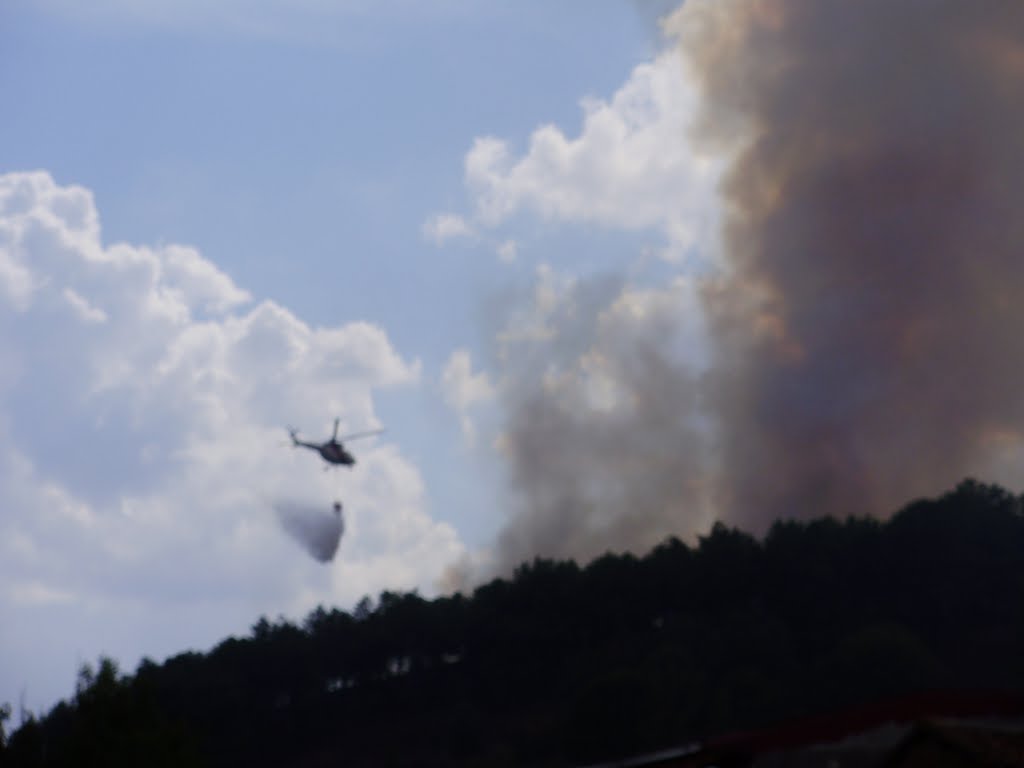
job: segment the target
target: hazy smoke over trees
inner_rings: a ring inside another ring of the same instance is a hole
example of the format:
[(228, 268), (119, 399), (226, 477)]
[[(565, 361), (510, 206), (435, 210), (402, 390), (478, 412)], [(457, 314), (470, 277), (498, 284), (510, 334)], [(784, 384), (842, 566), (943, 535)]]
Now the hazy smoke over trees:
[[(1024, 4), (1009, 2), (850, 0), (690, 0), (664, 23), (679, 40), (703, 98), (695, 138), (679, 136), (734, 157), (722, 187), (724, 260), (718, 270), (695, 285), (692, 311), (685, 292), (669, 286), (640, 314), (626, 311), (627, 290), (587, 298), (578, 286), (562, 296), (573, 308), (548, 317), (554, 331), (538, 370), (567, 370), (564, 360), (575, 359), (574, 376), (510, 377), (507, 452), (522, 503), (498, 541), (499, 569), (535, 554), (588, 557), (604, 550), (647, 547), (667, 535), (705, 528), (711, 516), (759, 530), (775, 517), (885, 513), (912, 497), (936, 491), (971, 473), (1011, 484), (1024, 435), (1024, 148)], [(706, 326), (707, 356), (697, 367), (677, 354), (678, 338), (697, 314)], [(600, 371), (612, 396), (604, 409), (594, 394), (594, 371)]]

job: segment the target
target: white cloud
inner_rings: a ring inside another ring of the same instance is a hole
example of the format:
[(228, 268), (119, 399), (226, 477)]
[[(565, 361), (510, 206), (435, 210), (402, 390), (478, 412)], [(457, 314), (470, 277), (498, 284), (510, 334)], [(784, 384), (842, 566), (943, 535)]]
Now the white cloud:
[(27, 308), (31, 301), (31, 297), (34, 287), (29, 270), (17, 262), (6, 249), (0, 252), (0, 288), (12, 306), (19, 311)]
[(107, 316), (104, 311), (93, 306), (85, 299), (70, 287), (66, 287), (63, 291), (63, 295), (66, 301), (85, 323), (103, 323), (107, 321)]
[[(130, 666), (142, 653), (157, 656), (215, 642), (228, 633), (243, 631), (262, 613), (297, 615), (319, 602), (350, 604), (367, 592), (417, 586), (429, 592), (444, 567), (463, 551), (455, 530), (430, 518), (420, 473), (397, 448), (380, 439), (360, 444), (356, 468), (324, 472), (318, 455), (280, 446), (288, 422), (325, 436), (336, 413), (350, 431), (377, 426), (373, 394), (380, 389), (418, 383), (421, 364), (399, 355), (382, 329), (366, 321), (315, 329), (272, 300), (257, 302), (193, 248), (103, 245), (92, 195), (86, 189), (58, 185), (45, 173), (0, 175), (0, 473), (0, 583), (9, 585), (0, 595), (0, 681), (0, 702), (26, 684), (43, 705), (71, 692), (74, 660), (112, 652)], [(307, 556), (280, 529), (272, 507), (276, 499), (289, 499), (329, 509), (336, 497), (345, 503), (347, 529), (336, 559), (327, 567)], [(58, 656), (73, 669), (56, 680), (53, 661)], [(12, 291), (8, 275), (20, 275)]]
[(249, 301), (251, 297), (247, 292), (236, 287), (228, 276), (219, 271), (212, 263), (204, 259), (195, 249), (176, 246), (171, 246), (165, 249), (164, 258), (165, 279), (186, 293), (190, 304), (202, 306), (204, 310), (211, 312), (223, 312)]
[(458, 414), (463, 434), (468, 443), (472, 444), (475, 440), (476, 430), (470, 412), (477, 406), (494, 399), (495, 389), (485, 371), (474, 373), (470, 352), (462, 347), (452, 352), (444, 368), (441, 381), (445, 400), (452, 409)]
[(513, 157), (506, 142), (494, 137), (478, 137), (465, 159), (465, 179), (475, 201), (477, 219), (485, 226), (496, 226), (523, 209), (551, 219), (588, 223), (629, 230), (657, 229), (664, 233), (673, 256), (699, 246), (706, 255), (713, 250), (716, 227), (715, 189), (723, 164), (722, 158), (700, 154), (686, 138), (696, 110), (696, 97), (678, 53), (670, 52), (635, 68), (628, 82), (608, 101), (593, 99), (583, 101), (584, 121), (580, 136), (569, 138), (554, 124), (535, 130), (523, 157)]
[(468, 237), (473, 234), (472, 228), (464, 218), (454, 214), (447, 213), (445, 214), (437, 214), (426, 221), (423, 227), (423, 235), (436, 244), (441, 245), (451, 240)]

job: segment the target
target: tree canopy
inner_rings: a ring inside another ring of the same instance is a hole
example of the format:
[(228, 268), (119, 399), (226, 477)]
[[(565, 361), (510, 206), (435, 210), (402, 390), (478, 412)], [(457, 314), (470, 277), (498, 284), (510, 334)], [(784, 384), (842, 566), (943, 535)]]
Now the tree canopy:
[(762, 541), (720, 523), (692, 546), (672, 537), (642, 557), (609, 553), (587, 564), (537, 559), (471, 592), (427, 600), (415, 593), (385, 592), (351, 611), (320, 606), (300, 624), (261, 618), (246, 638), (227, 638), (207, 653), (184, 653), (159, 664), (146, 660), (129, 676), (107, 658), (81, 671), (73, 697), (40, 718), (29, 717), (0, 744), (0, 764), (14, 766), (106, 765), (317, 766), (342, 761), (347, 765), (571, 765), (604, 760), (888, 696), (939, 688), (1024, 688), (1024, 500), (1000, 488), (967, 480), (941, 498), (913, 502), (885, 522), (865, 518), (776, 521)]

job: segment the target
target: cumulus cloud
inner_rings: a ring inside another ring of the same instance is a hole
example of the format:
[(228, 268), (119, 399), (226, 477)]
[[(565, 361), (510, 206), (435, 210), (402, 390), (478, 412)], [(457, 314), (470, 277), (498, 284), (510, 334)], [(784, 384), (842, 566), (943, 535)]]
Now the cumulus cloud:
[[(670, 49), (652, 61), (638, 65), (610, 99), (589, 98), (582, 101), (582, 128), (574, 137), (555, 124), (542, 125), (532, 133), (522, 154), (516, 154), (507, 140), (493, 136), (476, 137), (464, 158), (464, 181), (470, 197), (471, 212), (464, 216), (450, 213), (433, 216), (423, 226), (424, 235), (439, 245), (456, 237), (475, 236), (492, 245), (500, 261), (508, 264), (518, 258), (518, 242), (504, 234), (520, 214), (535, 215), (550, 221), (660, 235), (663, 244), (657, 254), (669, 263), (696, 258), (710, 265), (718, 262), (719, 207), (716, 189), (728, 159), (722, 151), (703, 151), (697, 144), (680, 140), (692, 127), (697, 117), (698, 96), (681, 53)], [(500, 239), (491, 242), (487, 233), (495, 231)]]
[(583, 101), (583, 126), (578, 137), (568, 137), (557, 125), (543, 125), (531, 135), (527, 151), (520, 158), (513, 155), (506, 141), (493, 137), (478, 137), (465, 159), (465, 178), (474, 200), (477, 218), (484, 226), (496, 226), (523, 210), (551, 219), (635, 230), (656, 229), (665, 235), (670, 253), (677, 256), (698, 247), (708, 256), (718, 225), (713, 190), (720, 176), (723, 161), (719, 155), (703, 154), (679, 139), (691, 125), (696, 111), (696, 91), (688, 81), (681, 55), (669, 51), (651, 62), (637, 66), (626, 84), (609, 100), (591, 99)]
[[(49, 689), (35, 681), (52, 679), (44, 657), (32, 657), (34, 633), (61, 629), (45, 642), (67, 660), (114, 652), (130, 663), (139, 652), (160, 656), (244, 630), (261, 613), (296, 615), (322, 601), (351, 603), (367, 592), (429, 585), (463, 547), (453, 529), (430, 518), (420, 473), (393, 445), (368, 443), (353, 471), (324, 472), (317, 455), (280, 446), (287, 422), (327, 433), (334, 414), (352, 431), (377, 426), (373, 395), (381, 389), (416, 385), (421, 365), (395, 351), (383, 329), (363, 321), (315, 329), (275, 301), (256, 301), (193, 248), (103, 244), (93, 196), (85, 188), (61, 185), (42, 172), (0, 175), (0, 447), (0, 611), (6, 617), (0, 639), (0, 678), (16, 686), (31, 683), (48, 701), (67, 692), (74, 669)], [(301, 555), (280, 529), (271, 504), (274, 498), (344, 500), (349, 531), (330, 570)], [(46, 605), (46, 621), (31, 612)]]

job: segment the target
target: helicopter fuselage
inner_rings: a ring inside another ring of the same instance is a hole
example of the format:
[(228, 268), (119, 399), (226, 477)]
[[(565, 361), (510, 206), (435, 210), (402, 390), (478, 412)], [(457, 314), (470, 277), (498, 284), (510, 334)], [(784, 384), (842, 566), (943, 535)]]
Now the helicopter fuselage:
[(329, 463), (338, 465), (351, 466), (355, 465), (355, 458), (344, 447), (340, 442), (332, 440), (324, 443), (313, 443), (300, 440), (293, 437), (293, 441), (296, 446), (306, 447), (318, 452), (323, 459)]
[(345, 449), (341, 443), (334, 441), (329, 441), (316, 447), (322, 458), (329, 463), (348, 466), (355, 465), (355, 458)]

